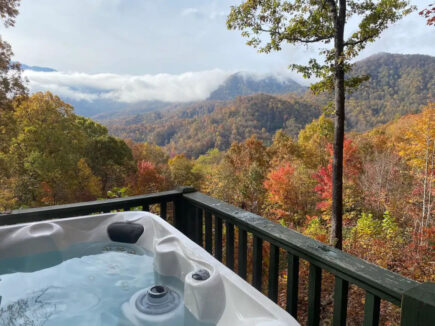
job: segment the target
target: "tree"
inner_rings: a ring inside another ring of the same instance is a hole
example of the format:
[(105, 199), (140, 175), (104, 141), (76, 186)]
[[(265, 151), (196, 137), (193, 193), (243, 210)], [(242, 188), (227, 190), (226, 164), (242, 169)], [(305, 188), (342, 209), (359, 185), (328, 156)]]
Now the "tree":
[(159, 172), (155, 165), (151, 162), (143, 160), (137, 161), (137, 173), (133, 175), (133, 177), (130, 183), (131, 185), (130, 187), (134, 195), (140, 194), (144, 194), (161, 191), (165, 189), (166, 183), (165, 179)]
[[(7, 148), (14, 132), (14, 127), (12, 113), (13, 115), (13, 108), (11, 99), (18, 95), (22, 95), (26, 93), (26, 89), (21, 78), (21, 72), (20, 65), (16, 63), (12, 63), (11, 60), (13, 53), (10, 45), (0, 37), (0, 156)], [(14, 26), (15, 18), (18, 14), (19, 0), (0, 0), (0, 17), (5, 27), (10, 27)]]
[(226, 153), (218, 169), (218, 183), (212, 194), (224, 200), (259, 214), (263, 205), (265, 189), (263, 187), (263, 182), (269, 166), (269, 156), (262, 141), (258, 139), (254, 135), (240, 143), (233, 143), (230, 148)]
[(419, 12), (419, 15), (423, 16), (426, 19), (427, 25), (432, 26), (430, 25), (434, 25), (435, 27), (435, 3), (428, 5), (428, 8), (424, 9)]
[(64, 203), (71, 199), (73, 195), (71, 191), (74, 181), (74, 173), (81, 155), (81, 148), (85, 141), (85, 137), (75, 122), (75, 117), (72, 107), (48, 92), (46, 93), (37, 93), (28, 98), (15, 100), (13, 118), (16, 125), (16, 133), (11, 140), (7, 157), (11, 173), (16, 177), (15, 192), (17, 197), (21, 203), (29, 205), (41, 201), (48, 204)]
[(200, 180), (200, 175), (193, 171), (194, 165), (192, 161), (183, 154), (180, 154), (170, 159), (168, 163), (171, 175), (172, 181), (178, 186), (192, 186), (198, 189)]
[(420, 220), (416, 220), (415, 232), (419, 235), (419, 242), (421, 242), (425, 229), (429, 228), (432, 224), (433, 204), (433, 200), (435, 189), (433, 185), (435, 172), (435, 104), (430, 102), (425, 110), (413, 123), (405, 135), (405, 140), (399, 147), (400, 151), (399, 154), (404, 157), (415, 172), (415, 179), (419, 184), (416, 191), (421, 194), (421, 209)]
[[(330, 242), (338, 248), (342, 248), (343, 172), (343, 153), (345, 110), (345, 91), (356, 87), (368, 78), (365, 76), (357, 76), (345, 79), (345, 73), (350, 71), (351, 61), (369, 42), (373, 42), (388, 26), (410, 12), (413, 8), (404, 0), (363, 0), (359, 1), (333, 0), (316, 1), (302, 0), (289, 1), (271, 0), (246, 0), (242, 4), (232, 7), (227, 22), (228, 28), (241, 30), (243, 36), (248, 38), (247, 44), (256, 47), (260, 47), (259, 51), (267, 53), (281, 50), (283, 44), (311, 44), (315, 43), (326, 44), (328, 48), (319, 51), (324, 60), (320, 63), (317, 59), (311, 58), (306, 66), (294, 64), (290, 67), (303, 74), (304, 78), (316, 77), (322, 80), (310, 86), (314, 92), (334, 90), (335, 98), (335, 106), (333, 168), (333, 182), (332, 225)], [(351, 33), (349, 37), (345, 38), (344, 31), (347, 22), (353, 16), (359, 20), (358, 28)], [(269, 38), (261, 38), (265, 33)], [(333, 45), (329, 46), (332, 41)]]
[[(319, 166), (318, 172), (314, 174), (314, 178), (319, 182), (314, 189), (324, 201), (317, 203), (317, 208), (324, 210), (328, 210), (332, 208), (333, 202), (333, 162), (332, 155), (330, 155), (330, 161), (327, 167)], [(347, 184), (356, 182), (355, 178), (359, 175), (361, 167), (361, 163), (357, 153), (357, 146), (349, 139), (345, 139), (343, 146), (344, 150), (343, 152), (344, 180)], [(330, 143), (328, 146), (328, 151), (332, 154), (333, 149)]]
[(293, 177), (295, 169), (287, 161), (287, 163), (268, 173), (264, 182), (264, 186), (267, 191), (267, 200), (277, 206), (272, 208), (273, 213), (275, 214), (276, 218), (281, 219), (289, 220), (295, 212), (299, 209), (300, 201)]
[(0, 152), (0, 210), (7, 210), (22, 206), (38, 206), (44, 204), (58, 204), (76, 201), (93, 200), (101, 196), (103, 189), (105, 193), (108, 187), (124, 185), (125, 178), (134, 168), (131, 152), (127, 145), (121, 140), (108, 135), (107, 128), (91, 120), (75, 115), (71, 106), (49, 92), (44, 93), (38, 92), (31, 96), (18, 97), (12, 101), (12, 110), (8, 120), (13, 127), (8, 135), (9, 139)]
[(318, 168), (318, 166), (326, 166), (329, 161), (329, 154), (327, 145), (333, 142), (334, 127), (332, 120), (323, 115), (306, 126), (303, 130), (301, 130), (298, 136), (298, 143), (303, 149), (304, 154), (303, 156), (305, 164), (309, 167), (314, 168)]

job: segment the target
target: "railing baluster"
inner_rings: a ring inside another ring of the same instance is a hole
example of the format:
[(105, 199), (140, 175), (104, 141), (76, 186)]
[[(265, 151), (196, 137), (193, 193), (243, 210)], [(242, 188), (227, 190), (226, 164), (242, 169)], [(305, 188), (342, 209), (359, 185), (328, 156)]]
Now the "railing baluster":
[(167, 218), (167, 203), (164, 201), (160, 203), (160, 217), (164, 220), (168, 219)]
[(195, 211), (195, 217), (194, 221), (195, 225), (194, 234), (195, 234), (194, 238), (196, 243), (202, 247), (203, 247), (203, 210), (200, 208), (196, 208)]
[(309, 277), (308, 300), (308, 320), (307, 325), (311, 326), (315, 326), (319, 325), (320, 319), (320, 302), (321, 286), (321, 282), (322, 270), (317, 266), (311, 263), (310, 262), (309, 273)]
[(185, 217), (185, 221), (186, 225), (185, 225), (187, 232), (185, 233), (192, 241), (196, 242), (196, 226), (197, 228), (196, 222), (197, 218), (196, 217), (196, 207), (195, 207), (191, 204), (187, 204), (187, 216)]
[(295, 318), (297, 318), (298, 298), (299, 271), (299, 257), (296, 256), (288, 252), (288, 256), (287, 261), (288, 259), (287, 282), (287, 301), (286, 310)]
[(215, 258), (219, 260), (220, 261), (222, 261), (222, 219), (215, 215)]
[(212, 232), (213, 234), (212, 225), (212, 214), (208, 211), (206, 211), (205, 214), (205, 249), (210, 253), (212, 253)]
[(262, 246), (263, 240), (260, 238), (254, 235), (253, 238), (253, 276), (252, 285), (260, 291), (261, 291), (262, 281)]
[(173, 221), (174, 225), (179, 231), (183, 233), (187, 236), (186, 232), (187, 230), (185, 227), (185, 223), (187, 215), (186, 216), (187, 211), (186, 202), (184, 201), (180, 198), (174, 200), (174, 212)]
[(374, 326), (379, 324), (380, 308), (380, 298), (377, 296), (367, 291), (366, 292), (365, 300), (364, 313), (364, 320), (363, 325), (366, 326)]
[(238, 272), (239, 276), (246, 280), (247, 272), (247, 232), (240, 228), (238, 229), (239, 233), (238, 254)]
[(226, 223), (226, 263), (227, 267), (233, 270), (234, 270), (234, 225), (230, 223)]
[(268, 290), (268, 294), (269, 298), (275, 302), (277, 302), (278, 296), (278, 288), (279, 266), (279, 247), (276, 246), (272, 244), (270, 244), (270, 250), (269, 269)]
[(345, 280), (344, 280), (339, 277), (335, 276), (334, 302), (333, 319), (333, 326), (345, 326), (346, 324), (347, 307), (348, 297), (348, 291), (349, 283)]

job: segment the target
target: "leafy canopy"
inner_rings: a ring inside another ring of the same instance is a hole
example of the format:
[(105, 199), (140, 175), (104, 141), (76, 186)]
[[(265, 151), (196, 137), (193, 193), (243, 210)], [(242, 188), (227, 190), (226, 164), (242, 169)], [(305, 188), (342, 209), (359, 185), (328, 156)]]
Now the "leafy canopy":
[[(283, 44), (304, 44), (319, 43), (326, 46), (319, 52), (324, 58), (323, 63), (313, 58), (305, 65), (291, 64), (290, 68), (302, 73), (305, 78), (310, 78), (314, 76), (322, 80), (310, 86), (314, 92), (332, 90), (335, 65), (342, 64), (346, 72), (352, 67), (350, 61), (369, 43), (374, 41), (387, 27), (414, 9), (406, 0), (354, 0), (350, 1), (328, 0), (297, 0), (291, 1), (269, 0), (247, 0), (237, 6), (232, 6), (227, 22), (228, 29), (242, 30), (242, 35), (248, 39), (247, 44), (267, 53), (281, 50)], [(336, 37), (338, 21), (344, 19), (348, 21), (352, 18), (359, 20), (357, 28), (349, 33), (343, 44), (343, 54), (339, 62), (336, 62), (334, 47), (328, 45)], [(346, 80), (346, 87), (352, 89), (369, 78), (366, 76), (356, 76)]]

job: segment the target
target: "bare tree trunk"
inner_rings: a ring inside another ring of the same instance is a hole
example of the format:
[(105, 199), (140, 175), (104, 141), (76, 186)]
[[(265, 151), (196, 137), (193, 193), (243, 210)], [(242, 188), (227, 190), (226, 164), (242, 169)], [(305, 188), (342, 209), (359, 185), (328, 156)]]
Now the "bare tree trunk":
[(345, 111), (345, 93), (343, 56), (344, 42), (344, 32), (346, 8), (346, 0), (340, 0), (339, 13), (335, 21), (335, 36), (334, 40), (335, 54), (335, 74), (334, 78), (335, 98), (335, 118), (333, 154), (332, 189), (332, 211), (331, 226), (330, 243), (339, 249), (342, 249), (342, 225), (343, 203), (343, 155), (344, 133)]
[(432, 205), (432, 193), (433, 177), (434, 169), (435, 149), (435, 140), (432, 140), (432, 149), (431, 162), (430, 177), (428, 187), (428, 196), (427, 213), (427, 217), (425, 223), (425, 227), (427, 227), (431, 219)]
[(428, 136), (427, 135), (426, 143), (425, 165), (424, 173), (423, 194), (422, 214), (419, 231), (420, 243), (421, 244), (423, 230), (425, 217), (426, 217), (426, 205), (427, 185), (428, 178), (429, 158), (430, 137)]

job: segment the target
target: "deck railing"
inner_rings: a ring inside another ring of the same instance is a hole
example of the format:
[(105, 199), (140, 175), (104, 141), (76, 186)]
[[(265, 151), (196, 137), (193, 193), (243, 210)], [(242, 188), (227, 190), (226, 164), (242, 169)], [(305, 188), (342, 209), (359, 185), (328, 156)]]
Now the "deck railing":
[[(381, 300), (386, 300), (401, 308), (401, 325), (435, 325), (435, 283), (419, 283), (382, 268), (312, 239), (264, 218), (203, 194), (190, 187), (182, 187), (175, 190), (138, 196), (12, 211), (7, 214), (0, 214), (0, 225), (34, 222), (47, 219), (68, 217), (119, 210), (141, 209), (148, 211), (151, 205), (157, 204), (159, 215), (164, 219), (170, 218), (174, 226), (221, 261), (225, 260), (225, 264), (231, 269), (235, 270), (235, 256), (237, 256), (237, 272), (242, 278), (247, 279), (248, 263), (248, 235), (252, 240), (252, 269), (252, 285), (261, 291), (263, 284), (267, 283), (267, 296), (277, 303), (279, 277), (281, 251), (287, 251), (287, 291), (286, 310), (296, 318), (298, 306), (299, 262), (301, 258), (309, 263), (307, 325), (318, 325), (320, 321), (322, 271), (326, 271), (334, 275), (335, 281), (332, 325), (346, 325), (349, 284), (354, 284), (365, 291), (364, 325), (379, 325)], [(269, 242), (268, 273), (263, 273), (263, 246), (265, 242)], [(237, 255), (235, 255), (235, 235), (238, 236)], [(268, 275), (267, 282), (262, 280), (264, 274)]]

